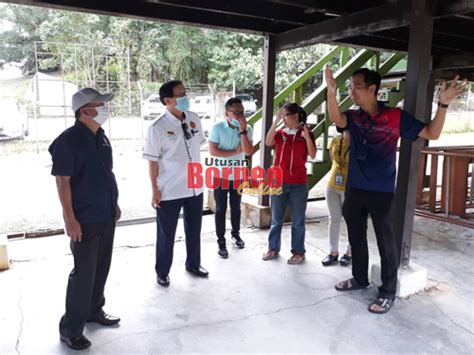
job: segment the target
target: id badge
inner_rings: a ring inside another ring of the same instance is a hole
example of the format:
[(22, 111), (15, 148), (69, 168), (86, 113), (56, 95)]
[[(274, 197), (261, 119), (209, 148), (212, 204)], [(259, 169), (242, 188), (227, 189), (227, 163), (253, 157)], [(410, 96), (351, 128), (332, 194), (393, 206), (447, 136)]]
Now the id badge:
[(335, 179), (335, 185), (340, 186), (344, 185), (343, 184), (343, 174), (336, 174)]

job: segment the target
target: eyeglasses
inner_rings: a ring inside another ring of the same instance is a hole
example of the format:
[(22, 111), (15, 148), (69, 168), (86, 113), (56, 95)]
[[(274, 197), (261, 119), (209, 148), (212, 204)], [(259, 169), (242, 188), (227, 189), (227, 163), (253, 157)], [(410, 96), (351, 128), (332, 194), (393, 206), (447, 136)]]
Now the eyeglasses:
[(192, 134), (189, 130), (189, 128), (187, 123), (182, 123), (182, 125), (181, 125), (185, 138), (188, 140), (192, 138)]
[(236, 116), (240, 116), (244, 114), (244, 111), (237, 111), (227, 110), (227, 111), (232, 113), (236, 115)]

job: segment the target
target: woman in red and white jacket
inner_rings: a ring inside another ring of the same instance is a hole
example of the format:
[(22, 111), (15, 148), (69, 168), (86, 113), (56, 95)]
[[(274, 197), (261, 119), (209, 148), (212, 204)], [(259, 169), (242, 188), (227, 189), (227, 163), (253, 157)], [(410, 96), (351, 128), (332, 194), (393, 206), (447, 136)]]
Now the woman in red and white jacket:
[[(315, 138), (306, 125), (307, 114), (296, 102), (286, 105), (278, 111), (276, 118), (267, 134), (265, 144), (276, 149), (274, 159), (274, 166), (279, 166), (283, 172), (283, 180), (282, 193), (278, 195), (271, 195), (271, 201), (272, 221), (269, 236), (269, 249), (263, 256), (263, 260), (270, 260), (278, 257), (281, 246), (281, 232), (284, 220), (286, 207), (290, 209), (292, 223), (291, 236), (292, 234), (291, 247), (292, 257), (288, 260), (288, 264), (299, 264), (305, 259), (305, 248), (304, 244), (305, 234), (305, 216), (308, 194), (306, 164), (309, 155), (313, 159), (316, 155)], [(278, 125), (283, 120), (284, 128), (277, 130)]]

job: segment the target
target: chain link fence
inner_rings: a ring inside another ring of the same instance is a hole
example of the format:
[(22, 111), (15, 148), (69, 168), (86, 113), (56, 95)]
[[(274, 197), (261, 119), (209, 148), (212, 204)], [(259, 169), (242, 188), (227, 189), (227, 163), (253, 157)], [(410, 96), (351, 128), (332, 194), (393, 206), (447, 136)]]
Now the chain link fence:
[[(113, 92), (116, 96), (108, 105), (111, 117), (103, 127), (112, 142), (114, 153), (114, 168), (120, 191), (119, 202), (123, 211), (123, 219), (137, 219), (155, 217), (150, 204), (150, 184), (148, 180), (148, 165), (142, 158), (142, 151), (148, 128), (156, 118), (165, 111), (159, 100), (158, 91), (162, 83), (131, 81), (130, 64), (131, 59), (127, 49), (113, 49), (106, 47), (71, 44), (37, 42), (31, 45), (35, 47), (36, 71), (33, 75), (21, 76), (11, 79), (0, 80), (0, 163), (1, 169), (0, 200), (0, 233), (26, 233), (46, 229), (56, 229), (62, 227), (61, 208), (58, 199), (54, 178), (50, 175), (51, 161), (48, 148), (53, 139), (76, 121), (71, 108), (71, 97), (79, 88), (90, 86), (101, 92)], [(237, 95), (232, 88), (221, 88), (206, 84), (184, 83), (191, 102), (191, 110), (198, 113), (201, 117), (204, 130), (208, 135), (214, 123), (223, 119), (225, 99)], [(472, 133), (474, 100), (471, 87), (452, 108), (446, 123), (445, 132), (459, 130)], [(256, 109), (253, 97), (243, 97), (247, 116), (251, 115)], [(254, 128), (254, 142), (260, 141), (261, 121)], [(202, 148), (202, 160), (209, 154), (205, 144)], [(256, 155), (253, 163), (258, 164), (260, 156)], [(56, 66), (56, 71), (44, 70)], [(207, 202), (207, 192), (205, 192), (205, 205)]]
[[(82, 87), (92, 87), (101, 92), (114, 92), (114, 99), (107, 104), (111, 115), (103, 127), (111, 141), (114, 151), (114, 168), (120, 191), (119, 202), (123, 211), (122, 218), (127, 220), (154, 217), (154, 212), (150, 204), (151, 198), (150, 193), (147, 162), (142, 159), (142, 150), (150, 124), (165, 110), (159, 101), (158, 90), (161, 83), (132, 81), (130, 73), (130, 58), (126, 50), (111, 50), (105, 47), (35, 42), (36, 71), (34, 75), (7, 80), (0, 80), (1, 91), (0, 102), (3, 112), (0, 119), (0, 160), (2, 180), (0, 187), (1, 204), (0, 211), (0, 233), (14, 234), (61, 228), (63, 222), (54, 179), (50, 174), (51, 160), (48, 148), (52, 141), (63, 131), (74, 124), (75, 118), (71, 108), (71, 96)], [(185, 83), (191, 102), (191, 109), (201, 116), (205, 131), (209, 133), (212, 125), (222, 117), (225, 100), (233, 94), (232, 90), (213, 87), (206, 84)], [(48, 67), (57, 62), (58, 70), (53, 72), (42, 69), (43, 60), (48, 60)], [(206, 144), (202, 150), (203, 159), (208, 153)]]

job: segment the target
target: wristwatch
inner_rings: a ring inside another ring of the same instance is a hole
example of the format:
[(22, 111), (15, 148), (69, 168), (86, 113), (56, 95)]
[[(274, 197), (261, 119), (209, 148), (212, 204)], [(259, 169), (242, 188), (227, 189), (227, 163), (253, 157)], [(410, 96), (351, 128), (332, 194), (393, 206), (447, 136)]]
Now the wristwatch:
[(247, 135), (248, 131), (247, 133), (247, 130), (244, 130), (239, 133), (242, 135)]
[(438, 106), (442, 108), (447, 108), (450, 106), (448, 104), (444, 104), (439, 101), (438, 102)]

